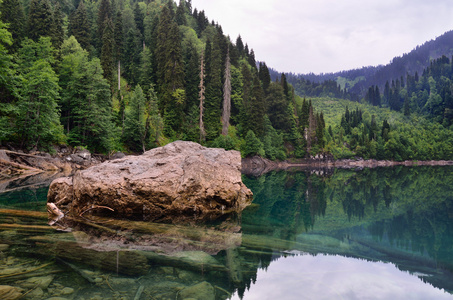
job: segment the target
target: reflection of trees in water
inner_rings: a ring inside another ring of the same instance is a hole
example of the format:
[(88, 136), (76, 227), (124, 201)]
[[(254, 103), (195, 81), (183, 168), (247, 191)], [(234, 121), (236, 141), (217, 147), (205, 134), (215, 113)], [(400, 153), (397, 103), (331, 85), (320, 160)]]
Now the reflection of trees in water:
[(444, 201), (434, 204), (423, 210), (417, 208), (413, 208), (402, 214), (389, 219), (380, 221), (372, 224), (369, 228), (370, 233), (378, 240), (382, 243), (387, 243), (391, 246), (428, 256), (434, 259), (441, 265), (453, 270), (453, 263), (450, 258), (453, 257), (453, 250), (451, 246), (453, 241), (453, 222), (450, 221), (453, 216), (453, 197), (448, 197)]
[(325, 214), (327, 204), (325, 194), (325, 188), (324, 179), (315, 175), (311, 175), (307, 172), (290, 173), (288, 172), (272, 172), (258, 178), (245, 178), (244, 182), (254, 193), (254, 199), (253, 203), (259, 205), (256, 211), (251, 209), (243, 213), (243, 227), (252, 230), (256, 230), (262, 233), (270, 234), (285, 239), (293, 239), (302, 227), (305, 231), (312, 230), (316, 216), (321, 216)]

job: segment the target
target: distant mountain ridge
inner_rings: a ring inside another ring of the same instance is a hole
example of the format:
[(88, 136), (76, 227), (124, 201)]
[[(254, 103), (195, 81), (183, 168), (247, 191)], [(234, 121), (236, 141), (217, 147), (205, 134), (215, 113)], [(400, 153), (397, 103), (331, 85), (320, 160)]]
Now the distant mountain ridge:
[[(288, 83), (297, 86), (300, 81), (309, 81), (316, 84), (332, 80), (336, 81), (342, 89), (346, 88), (349, 93), (357, 95), (362, 98), (370, 86), (375, 85), (383, 88), (387, 80), (397, 79), (402, 76), (405, 78), (407, 74), (414, 75), (417, 71), (420, 75), (426, 67), (430, 66), (431, 61), (444, 55), (448, 57), (453, 56), (453, 29), (432, 40), (428, 41), (423, 44), (418, 46), (408, 53), (395, 57), (388, 65), (369, 66), (356, 69), (341, 71), (333, 73), (326, 73), (316, 74), (312, 73), (304, 74), (298, 74), (292, 73), (286, 74)], [(271, 78), (276, 78), (280, 73), (274, 70), (270, 69)], [(296, 92), (301, 96), (311, 96), (302, 94), (305, 91), (299, 91), (296, 87)]]

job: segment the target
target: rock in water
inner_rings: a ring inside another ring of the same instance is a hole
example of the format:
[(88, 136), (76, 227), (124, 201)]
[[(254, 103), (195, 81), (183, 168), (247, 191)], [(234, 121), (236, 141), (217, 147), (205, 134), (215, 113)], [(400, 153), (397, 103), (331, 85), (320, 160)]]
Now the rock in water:
[(48, 202), (56, 204), (61, 210), (77, 216), (88, 211), (105, 212), (112, 213), (108, 208), (113, 209), (116, 216), (121, 217), (142, 217), (147, 220), (173, 221), (187, 218), (202, 219), (212, 219), (225, 213), (234, 211), (239, 212), (252, 202), (252, 193), (241, 181), (241, 157), (239, 151), (227, 151), (223, 149), (207, 148), (192, 142), (177, 141), (162, 147), (153, 149), (140, 156), (127, 156), (123, 158), (106, 162), (78, 172), (71, 178), (59, 178), (51, 183), (48, 194)]

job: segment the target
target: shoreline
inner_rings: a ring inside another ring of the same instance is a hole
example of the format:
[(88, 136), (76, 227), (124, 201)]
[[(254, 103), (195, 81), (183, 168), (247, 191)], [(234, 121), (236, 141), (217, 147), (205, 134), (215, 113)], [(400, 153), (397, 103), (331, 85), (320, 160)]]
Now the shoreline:
[(419, 161), (415, 160), (411, 161), (401, 161), (379, 160), (371, 159), (367, 160), (363, 159), (342, 159), (338, 160), (326, 159), (301, 159), (294, 161), (273, 161), (257, 156), (242, 159), (242, 173), (246, 175), (259, 176), (267, 173), (271, 171), (280, 170), (314, 168), (331, 169), (335, 168), (348, 169), (358, 169), (383, 167), (406, 166), (410, 167), (419, 166), (453, 166), (453, 161), (439, 160)]

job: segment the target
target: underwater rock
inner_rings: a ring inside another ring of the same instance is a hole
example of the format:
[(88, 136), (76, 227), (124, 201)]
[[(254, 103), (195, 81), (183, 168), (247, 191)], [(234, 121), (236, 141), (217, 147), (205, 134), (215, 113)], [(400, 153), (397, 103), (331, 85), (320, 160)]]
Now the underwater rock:
[(46, 276), (38, 277), (33, 277), (26, 280), (22, 282), (18, 283), (21, 287), (26, 288), (33, 288), (37, 286), (44, 290), (45, 289), (49, 288), (48, 287), (52, 282), (54, 278), (54, 276), (50, 275)]
[(189, 298), (193, 299), (214, 300), (215, 298), (215, 291), (213, 286), (209, 283), (205, 281), (200, 283), (199, 283), (189, 287), (187, 287), (181, 290), (177, 299), (189, 299)]
[(0, 285), (0, 299), (7, 300), (13, 300), (18, 299), (23, 296), (19, 289), (11, 286), (4, 285)]
[(59, 178), (52, 182), (48, 194), (48, 203), (54, 203), (63, 211), (75, 216), (96, 212), (106, 213), (110, 216), (140, 218), (157, 221), (173, 221), (188, 218), (199, 220), (214, 219), (227, 212), (239, 212), (252, 202), (252, 193), (241, 181), (241, 157), (239, 151), (227, 151), (223, 149), (207, 148), (192, 142), (177, 141), (162, 147), (150, 150), (139, 156), (127, 156), (123, 158), (106, 162), (78, 172), (71, 178)]

